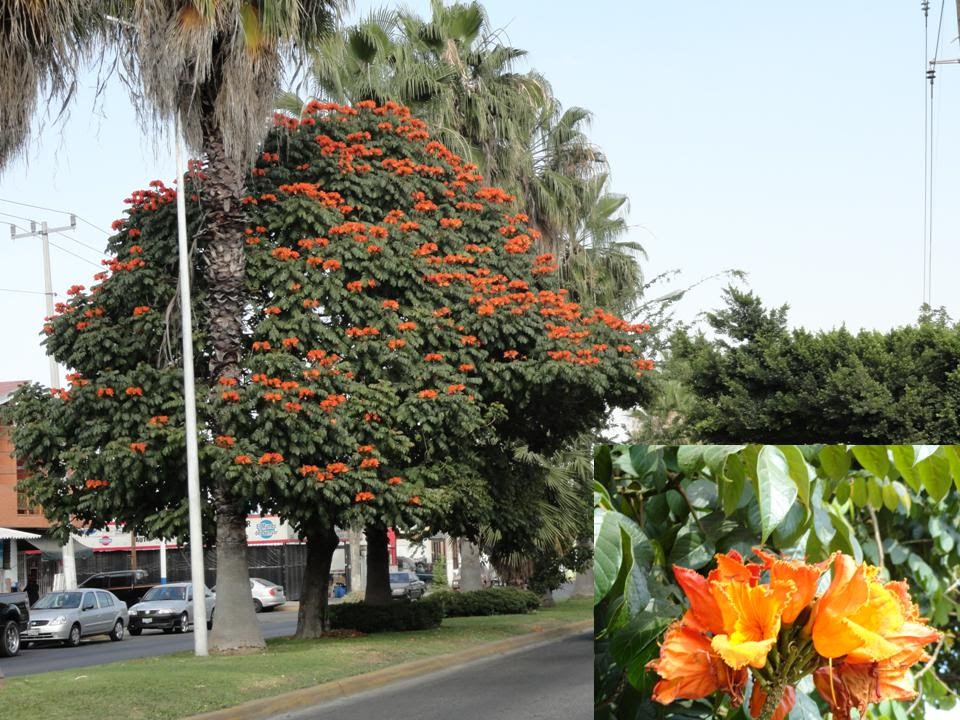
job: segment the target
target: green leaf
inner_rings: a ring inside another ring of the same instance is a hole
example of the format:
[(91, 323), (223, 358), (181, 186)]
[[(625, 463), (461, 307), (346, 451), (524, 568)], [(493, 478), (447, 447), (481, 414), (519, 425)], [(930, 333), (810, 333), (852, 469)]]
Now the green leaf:
[(864, 469), (876, 476), (882, 478), (886, 476), (890, 464), (886, 446), (880, 445), (855, 445), (852, 449), (853, 455)]
[(863, 555), (861, 546), (856, 538), (854, 530), (842, 513), (838, 511), (835, 507), (831, 506), (829, 509), (830, 519), (836, 531), (837, 531), (830, 546), (832, 550), (838, 550), (853, 557), (857, 563), (863, 562)]
[(772, 531), (783, 521), (797, 497), (797, 488), (789, 473), (788, 462), (782, 451), (773, 446), (766, 446), (761, 449), (757, 464), (757, 484), (761, 526), (761, 543), (765, 543)]
[(944, 454), (947, 459), (950, 466), (950, 472), (953, 477), (956, 488), (960, 492), (960, 447), (953, 445), (943, 447)]
[(830, 544), (836, 532), (833, 526), (829, 515), (822, 502), (822, 490), (818, 483), (814, 488), (811, 498), (811, 505), (813, 517), (813, 526), (814, 532), (822, 547), (829, 547)]
[(853, 478), (851, 497), (855, 505), (859, 508), (864, 507), (867, 503), (868, 497), (867, 495), (866, 480), (861, 474)]
[(914, 465), (917, 465), (938, 451), (941, 446), (935, 445), (913, 445), (914, 457)]
[(789, 474), (796, 484), (799, 498), (803, 504), (807, 505), (809, 503), (810, 481), (813, 474), (812, 468), (808, 464), (799, 448), (794, 445), (779, 445), (777, 446), (784, 455), (788, 463)]
[(745, 483), (745, 472), (742, 461), (735, 454), (728, 457), (718, 482), (718, 488), (724, 513), (729, 516), (734, 514), (739, 506)]
[(899, 503), (899, 497), (892, 483), (888, 483), (882, 487), (882, 498), (883, 504), (890, 512), (894, 512), (896, 510)]
[(669, 556), (669, 563), (693, 569), (700, 569), (709, 563), (715, 553), (715, 546), (704, 538), (699, 532), (691, 531), (688, 527), (684, 527), (678, 535), (674, 543)]
[(599, 445), (594, 454), (594, 478), (596, 482), (605, 486), (612, 481), (612, 466), (611, 450), (608, 445)]
[(645, 615), (634, 619), (612, 637), (610, 644), (610, 652), (619, 666), (629, 669), (628, 680), (634, 685), (638, 685), (643, 674), (646, 662), (651, 658), (650, 651), (655, 649), (655, 643), (657, 639), (670, 623), (670, 618), (656, 617)]
[(788, 720), (821, 720), (821, 714), (816, 702), (807, 695), (798, 691), (796, 695), (796, 703), (788, 716)]
[(722, 472), (724, 464), (728, 456), (745, 448), (745, 445), (711, 445), (704, 448), (703, 459), (705, 463), (710, 470), (713, 477), (719, 477)]
[(606, 510), (613, 510), (613, 505), (612, 498), (604, 485), (595, 481), (593, 490), (594, 492), (594, 506)]
[(909, 512), (912, 504), (910, 493), (904, 485), (898, 481), (893, 481), (891, 484), (898, 497), (900, 504), (904, 507), (907, 512)]
[(947, 459), (941, 455), (932, 455), (916, 465), (922, 486), (935, 502), (940, 502), (948, 493), (953, 483)]
[(703, 465), (703, 460), (704, 446), (698, 445), (683, 445), (678, 448), (677, 453), (677, 461), (679, 468), (684, 474), (689, 476), (698, 472)]
[(869, 505), (876, 510), (882, 508), (883, 504), (881, 480), (875, 477), (870, 477), (867, 481), (867, 492)]
[(895, 466), (909, 487), (915, 492), (919, 492), (921, 484), (919, 472), (914, 466), (914, 450), (912, 446), (906, 445), (892, 446), (892, 453)]
[(831, 480), (840, 480), (846, 477), (851, 465), (850, 457), (844, 446), (836, 445), (826, 445), (820, 451), (819, 456), (820, 466)]
[(718, 498), (718, 491), (717, 486), (714, 482), (706, 480), (695, 480), (686, 487), (685, 492), (692, 508), (703, 509), (711, 508), (716, 505)]
[(620, 526), (615, 513), (596, 509), (594, 515), (594, 546), (595, 604), (600, 602), (608, 593), (617, 579), (623, 557), (623, 552)]

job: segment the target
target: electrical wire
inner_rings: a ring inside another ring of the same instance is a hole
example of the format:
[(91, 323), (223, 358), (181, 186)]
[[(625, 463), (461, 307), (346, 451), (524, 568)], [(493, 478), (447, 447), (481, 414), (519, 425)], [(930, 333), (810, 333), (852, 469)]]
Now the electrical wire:
[[(0, 215), (2, 215), (24, 221), (34, 223), (32, 222), (36, 222), (30, 218), (28, 218), (10, 213), (0, 212)], [(21, 227), (14, 224), (14, 227)], [(24, 230), (26, 228), (19, 228)]]
[(0, 198), (0, 202), (3, 202), (11, 204), (63, 214), (75, 216), (78, 220), (103, 233), (108, 236), (112, 234), (110, 232), (89, 221), (73, 212), (42, 206), (35, 205), (3, 198)]
[(86, 258), (79, 255), (50, 241), (48, 241), (51, 246), (60, 250), (65, 253), (70, 255), (100, 270), (101, 268), (100, 266)]
[(63, 231), (51, 231), (84, 247), (100, 255), (106, 254), (102, 250), (90, 245), (83, 242), (67, 234)]
[[(0, 292), (17, 293), (23, 294), (42, 295), (47, 295), (48, 293), (42, 291), (35, 291), (16, 289), (4, 288), (0, 288)], [(49, 293), (52, 296), (57, 296), (57, 293)]]

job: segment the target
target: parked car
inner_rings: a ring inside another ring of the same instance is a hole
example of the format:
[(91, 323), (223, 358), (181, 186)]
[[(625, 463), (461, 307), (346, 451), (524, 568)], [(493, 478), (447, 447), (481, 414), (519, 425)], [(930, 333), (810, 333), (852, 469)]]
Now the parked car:
[(79, 590), (47, 593), (33, 605), (29, 625), (24, 637), (28, 644), (39, 642), (56, 642), (75, 647), (79, 645), (82, 637), (106, 634), (114, 641), (123, 640), (128, 621), (128, 612), (126, 604), (110, 592), (102, 590)]
[(13, 593), (0, 593), (0, 656), (5, 657), (15, 656), (19, 653), (21, 644), (21, 636), (28, 630), (29, 612), (29, 606), (27, 594), (23, 591)]
[(113, 571), (97, 573), (85, 579), (78, 587), (83, 588), (105, 589), (124, 601), (128, 607), (134, 605), (154, 584), (147, 582), (148, 572), (143, 569), (131, 570)]
[(251, 578), (250, 582), (255, 611), (258, 613), (266, 609), (274, 609), (285, 604), (286, 600), (283, 587), (264, 579), (258, 578)]
[[(185, 632), (194, 621), (193, 604), (193, 587), (191, 583), (185, 582), (154, 586), (144, 594), (140, 601), (129, 608), (129, 630), (132, 635), (140, 635), (144, 629), (160, 629), (166, 633)], [(212, 630), (215, 607), (215, 594), (204, 586), (206, 613), (207, 628)]]
[(392, 598), (398, 598), (405, 597), (409, 599), (414, 599), (423, 597), (426, 585), (423, 581), (419, 579), (415, 573), (407, 571), (390, 572), (390, 583)]

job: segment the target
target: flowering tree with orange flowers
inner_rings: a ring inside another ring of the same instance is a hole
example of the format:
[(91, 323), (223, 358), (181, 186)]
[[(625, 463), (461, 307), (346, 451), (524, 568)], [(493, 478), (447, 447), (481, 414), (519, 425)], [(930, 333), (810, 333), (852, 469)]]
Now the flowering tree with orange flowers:
[[(925, 702), (943, 708), (953, 707), (951, 658), (956, 648), (957, 610), (950, 594), (958, 587), (953, 539), (960, 534), (956, 513), (960, 500), (960, 457), (954, 447), (910, 446), (742, 446), (604, 447), (597, 452), (595, 499), (597, 669), (596, 718), (732, 718), (814, 720), (829, 712), (834, 720), (923, 718)], [(909, 547), (929, 533), (941, 549), (924, 559)], [(865, 507), (873, 518), (862, 532), (848, 519)], [(953, 577), (953, 584), (941, 592), (935, 574)]]
[[(496, 517), (482, 459), (492, 449), (520, 442), (546, 449), (600, 422), (611, 405), (631, 406), (643, 393), (643, 375), (651, 364), (641, 356), (643, 325), (630, 324), (602, 310), (572, 303), (558, 280), (555, 259), (535, 250), (536, 234), (510, 194), (483, 185), (481, 176), (438, 142), (401, 105), (364, 102), (352, 108), (312, 102), (301, 119), (279, 116), (246, 183), (246, 306), (240, 322), (245, 342), (237, 374), (215, 378), (199, 407), (201, 473), (212, 513), (232, 512), (208, 493), (211, 477), (227, 482), (234, 496), (247, 498), (247, 511), (273, 510), (292, 522), (307, 540), (310, 572), (326, 578), (334, 523), (366, 526), (372, 547), (385, 546), (386, 527), (429, 527), (467, 535)], [(159, 182), (133, 195), (109, 245), (115, 256), (92, 288), (75, 287), (45, 328), (48, 350), (72, 370), (70, 388), (52, 395), (38, 386), (23, 388), (12, 405), (17, 449), (34, 474), (23, 486), (64, 529), (70, 518), (96, 527), (116, 518), (146, 533), (183, 538), (186, 514), (181, 376), (177, 352), (175, 191)], [(185, 183), (191, 228), (202, 223), (204, 167), (193, 163)], [(196, 314), (202, 313), (209, 290), (202, 272), (205, 239), (200, 235), (193, 248)], [(300, 619), (316, 625), (326, 588), (307, 586)], [(211, 348), (201, 328), (193, 333), (200, 367)], [(386, 587), (386, 575), (368, 580), (368, 596)]]

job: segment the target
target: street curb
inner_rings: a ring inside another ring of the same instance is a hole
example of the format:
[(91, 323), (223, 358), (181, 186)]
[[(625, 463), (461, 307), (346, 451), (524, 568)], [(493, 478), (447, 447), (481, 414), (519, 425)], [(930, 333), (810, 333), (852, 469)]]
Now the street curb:
[(593, 629), (594, 621), (589, 620), (541, 632), (533, 632), (499, 641), (489, 642), (460, 651), (414, 661), (294, 691), (277, 696), (250, 701), (236, 706), (189, 717), (185, 720), (266, 720), (279, 714), (302, 710), (322, 702), (342, 698), (429, 673), (454, 668), (478, 660), (515, 651), (547, 641), (575, 635)]

